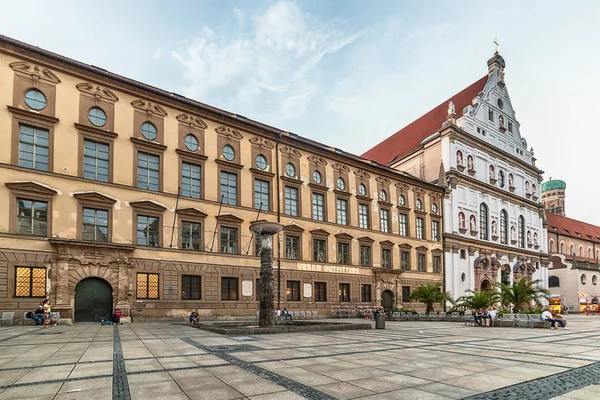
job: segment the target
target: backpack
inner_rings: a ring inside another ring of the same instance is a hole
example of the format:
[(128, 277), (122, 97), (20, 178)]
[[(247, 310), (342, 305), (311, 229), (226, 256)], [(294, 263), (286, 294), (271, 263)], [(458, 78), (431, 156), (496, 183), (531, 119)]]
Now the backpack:
[(33, 312), (27, 312), (26, 314), (26, 318), (33, 319)]

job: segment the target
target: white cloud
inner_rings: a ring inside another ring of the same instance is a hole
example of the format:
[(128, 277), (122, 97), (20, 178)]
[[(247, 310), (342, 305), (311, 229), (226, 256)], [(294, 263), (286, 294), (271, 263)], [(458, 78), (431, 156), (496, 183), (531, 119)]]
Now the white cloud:
[(252, 22), (249, 30), (233, 35), (203, 27), (198, 36), (186, 43), (183, 49), (170, 52), (172, 57), (183, 66), (186, 79), (190, 82), (183, 92), (188, 96), (258, 118), (263, 118), (274, 124), (282, 119), (295, 118), (303, 115), (308, 104), (319, 89), (320, 72), (323, 59), (328, 55), (336, 52), (359, 38), (364, 32), (348, 34), (334, 27), (332, 22), (322, 21), (304, 12), (293, 2), (282, 1), (273, 5), (263, 13), (247, 19), (244, 13), (234, 9), (234, 16), (240, 25), (247, 20)]

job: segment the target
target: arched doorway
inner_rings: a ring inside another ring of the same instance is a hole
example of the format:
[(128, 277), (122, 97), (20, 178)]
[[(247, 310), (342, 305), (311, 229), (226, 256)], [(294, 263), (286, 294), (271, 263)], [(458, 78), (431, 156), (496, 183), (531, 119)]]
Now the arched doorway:
[(491, 284), (489, 280), (485, 279), (481, 282), (480, 289), (482, 291), (487, 290), (491, 290)]
[(112, 287), (107, 281), (99, 278), (88, 278), (79, 282), (75, 290), (75, 322), (99, 322), (102, 318), (111, 314), (113, 306)]
[(382, 292), (381, 299), (381, 304), (384, 309), (391, 310), (393, 309), (393, 294), (390, 290), (386, 290)]

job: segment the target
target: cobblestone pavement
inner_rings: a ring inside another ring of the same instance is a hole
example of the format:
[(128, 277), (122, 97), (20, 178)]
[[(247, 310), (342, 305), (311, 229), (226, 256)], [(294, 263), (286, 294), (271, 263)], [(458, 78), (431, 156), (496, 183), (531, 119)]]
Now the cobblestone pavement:
[(387, 330), (351, 331), (227, 337), (174, 323), (139, 323), (115, 327), (96, 324), (79, 324), (46, 329), (35, 327), (0, 327), (0, 399), (161, 399), (206, 399), (215, 400), (238, 399), (266, 400), (311, 399), (527, 399), (600, 399), (600, 316), (568, 316), (570, 330), (558, 330), (466, 327), (461, 323), (441, 322), (387, 322)]

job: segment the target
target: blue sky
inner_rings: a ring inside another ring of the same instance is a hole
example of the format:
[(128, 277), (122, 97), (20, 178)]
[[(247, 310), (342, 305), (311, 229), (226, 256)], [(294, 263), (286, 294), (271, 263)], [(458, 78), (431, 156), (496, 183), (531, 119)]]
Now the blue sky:
[(593, 179), (599, 177), (594, 161), (600, 144), (597, 117), (600, 106), (597, 98), (600, 32), (600, 1), (512, 1), (496, 2), (307, 0), (303, 1), (218, 1), (170, 2), (154, 0), (138, 1), (58, 1), (48, 2), (5, 2), (0, 18), (1, 33), (47, 49), (325, 143), (358, 155), (487, 73), (486, 61), (494, 52), (493, 40), (497, 37), (506, 63), (506, 81), (522, 132), (535, 151), (539, 167), (546, 171), (545, 178), (553, 177), (568, 181), (567, 215), (600, 225), (600, 214), (595, 211), (600, 189)]

